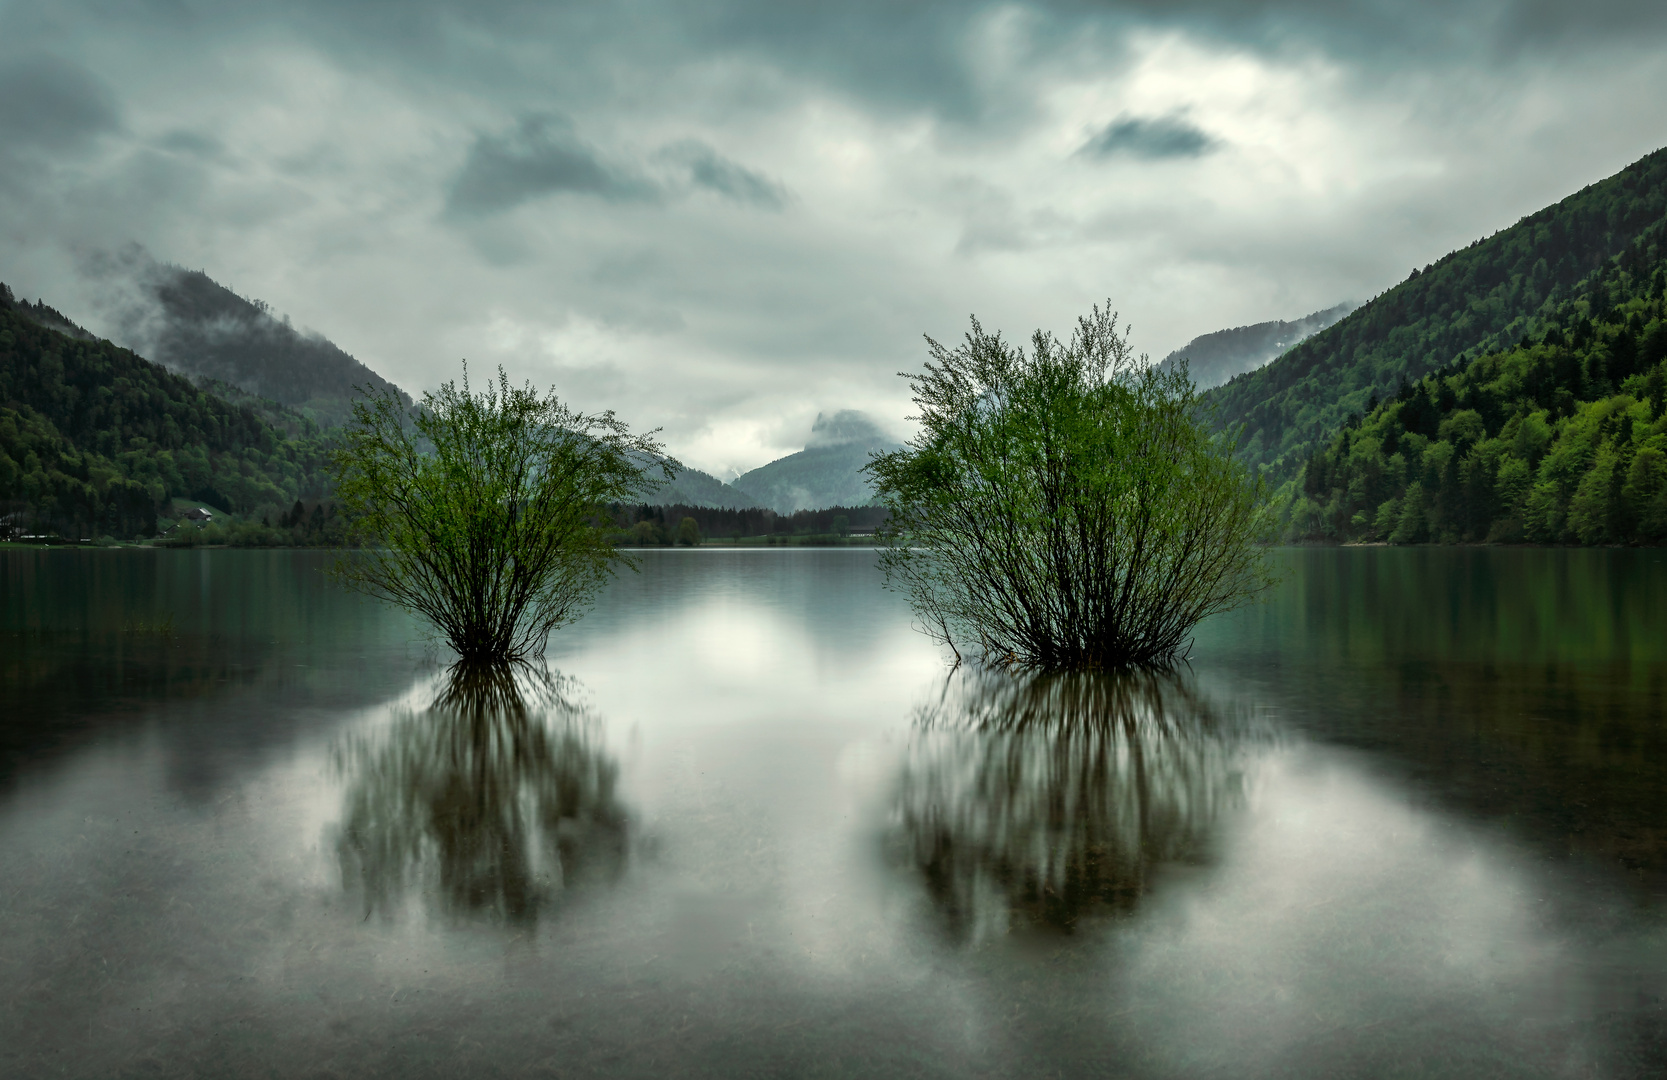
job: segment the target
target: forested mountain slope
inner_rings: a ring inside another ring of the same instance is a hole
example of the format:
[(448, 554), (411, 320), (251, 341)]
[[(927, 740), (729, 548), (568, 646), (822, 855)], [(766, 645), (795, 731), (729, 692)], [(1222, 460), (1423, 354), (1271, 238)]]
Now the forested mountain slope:
[(781, 514), (832, 507), (864, 507), (874, 499), (872, 487), (863, 471), (875, 451), (898, 449), (898, 444), (861, 412), (845, 409), (830, 416), (818, 414), (805, 449), (786, 456), (737, 477), (729, 486)]
[(1511, 346), (1401, 385), (1392, 398), (1353, 418), (1305, 463), (1301, 476), (1284, 490), (1294, 537), (1318, 540), (1416, 542), (1667, 543), (1667, 226), (1656, 225), (1541, 314), (1544, 330)]
[(699, 470), (686, 467), (679, 470), (671, 481), (662, 484), (642, 498), (642, 504), (652, 506), (687, 506), (715, 509), (751, 509), (759, 505), (753, 498), (710, 475)]
[(399, 389), (321, 335), (299, 331), (285, 318), (278, 318), (264, 303), (239, 296), (201, 272), (157, 262), (142, 252), (129, 253), (133, 295), (122, 315), (120, 337), (162, 365), (183, 373), (215, 379), (303, 412), (324, 428), (349, 420), (355, 388), (392, 389), (409, 402)]
[(862, 471), (876, 449), (896, 449), (893, 445), (844, 444), (840, 446), (810, 448), (784, 457), (736, 478), (733, 485), (760, 504), (783, 514), (835, 506), (865, 506), (875, 498), (872, 488)]
[(1166, 368), (1173, 368), (1184, 360), (1195, 384), (1201, 389), (1209, 389), (1224, 383), (1234, 376), (1255, 370), (1274, 360), (1290, 348), (1334, 324), (1355, 307), (1352, 303), (1343, 303), (1292, 321), (1277, 320), (1217, 331), (1200, 336), (1165, 357), (1160, 363)]
[(251, 510), (264, 505), (288, 507), (299, 497), (318, 495), (323, 483), (324, 450), (316, 441), (287, 439), (250, 408), (234, 406), (136, 354), (111, 343), (54, 329), (42, 306), (21, 304), (0, 284), (0, 505), (32, 531), (57, 531), (67, 536), (111, 535), (123, 539), (154, 532), (157, 505), (169, 497), (191, 497), (225, 510)]
[(1667, 151), (1657, 151), (1618, 173), (1428, 267), (1266, 366), (1205, 394), (1220, 427), (1244, 429), (1240, 449), (1244, 459), (1265, 469), (1275, 483), (1293, 478), (1314, 450), (1341, 426), (1348, 414), (1365, 411), (1371, 396), (1393, 397), (1403, 379), (1413, 381), (1456, 360), (1495, 351), (1542, 332), (1577, 284), (1608, 260), (1627, 252), (1633, 269), (1644, 254), (1634, 242), (1667, 214)]

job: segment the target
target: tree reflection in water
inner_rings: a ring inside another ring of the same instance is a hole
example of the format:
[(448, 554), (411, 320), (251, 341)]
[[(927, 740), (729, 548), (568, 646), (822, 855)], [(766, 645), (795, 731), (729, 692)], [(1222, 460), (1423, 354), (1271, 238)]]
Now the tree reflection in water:
[(1155, 864), (1201, 858), (1219, 816), (1242, 799), (1242, 757), (1252, 732), (1248, 723), (1222, 715), (1179, 673), (1146, 671), (1096, 675), (1022, 675), (962, 669), (950, 675), (937, 702), (922, 708), (896, 796), (894, 843), (905, 861), (924, 875), (928, 890), (954, 938), (971, 943), (1006, 932), (1015, 922), (1071, 932), (1084, 917), (1130, 913), (1146, 890)]
[(446, 914), (530, 924), (567, 889), (586, 879), (613, 880), (624, 867), (629, 821), (616, 796), (617, 765), (599, 746), (593, 717), (573, 702), (574, 684), (530, 664), (458, 665), (450, 670), (430, 708), (398, 718), (382, 739), (360, 739), (343, 748), (338, 759), (349, 782), (337, 845), (345, 889), (362, 892), (366, 911), (392, 916), (414, 888)]

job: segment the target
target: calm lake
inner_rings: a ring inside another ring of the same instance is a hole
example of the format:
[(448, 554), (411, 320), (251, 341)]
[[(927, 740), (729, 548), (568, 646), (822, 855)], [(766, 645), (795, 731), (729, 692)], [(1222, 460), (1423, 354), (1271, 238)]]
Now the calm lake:
[(1658, 1077), (1667, 1065), (1667, 551), (1319, 549), (1278, 552), (1284, 580), (1265, 602), (1203, 626), (1188, 666), (1171, 676), (1042, 680), (952, 671), (859, 549), (648, 551), (583, 620), (552, 637), (547, 679), (526, 673), (516, 686), (454, 683), (408, 617), (333, 589), (313, 551), (0, 551), (0, 1076), (603, 1076)]

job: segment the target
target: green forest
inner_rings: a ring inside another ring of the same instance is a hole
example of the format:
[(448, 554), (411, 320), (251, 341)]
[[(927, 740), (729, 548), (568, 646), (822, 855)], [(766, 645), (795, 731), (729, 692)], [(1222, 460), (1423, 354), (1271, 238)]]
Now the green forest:
[[(1241, 431), (1240, 453), (1277, 485), (1294, 478), (1317, 449), (1329, 443), (1351, 414), (1370, 412), (1372, 398), (1391, 398), (1403, 381), (1416, 382), (1455, 363), (1510, 348), (1526, 336), (1537, 340), (1551, 323), (1567, 316), (1569, 303), (1596, 271), (1622, 256), (1628, 271), (1659, 261), (1659, 225), (1667, 215), (1667, 151), (1657, 151), (1614, 175), (1434, 263), (1259, 370), (1235, 378), (1206, 395), (1221, 429)], [(1606, 302), (1591, 317), (1606, 316)]]
[(1544, 315), (1538, 338), (1450, 365), (1414, 382), (1403, 382), (1389, 401), (1371, 401), (1303, 465), (1301, 476), (1284, 489), (1292, 538), (1331, 541), (1617, 544), (1667, 542), (1667, 418), (1664, 414), (1664, 385), (1667, 381), (1667, 266), (1659, 265), (1658, 228), (1592, 274), (1571, 298)]
[(762, 539), (766, 545), (835, 542), (854, 532), (869, 534), (886, 522), (886, 510), (878, 506), (836, 506), (785, 514), (761, 507), (737, 509), (687, 505), (617, 505), (607, 508), (613, 541), (620, 546), (662, 546), (696, 544), (709, 540)]
[(300, 499), (316, 500), (324, 494), (326, 449), (316, 437), (291, 438), (267, 422), (252, 405), (233, 405), (125, 349), (83, 333), (69, 334), (53, 327), (71, 323), (49, 307), (19, 301), (0, 284), (0, 514), (11, 531), (79, 538), (108, 537), (125, 540), (156, 534), (159, 514), (173, 498), (189, 499), (219, 510), (276, 521)]

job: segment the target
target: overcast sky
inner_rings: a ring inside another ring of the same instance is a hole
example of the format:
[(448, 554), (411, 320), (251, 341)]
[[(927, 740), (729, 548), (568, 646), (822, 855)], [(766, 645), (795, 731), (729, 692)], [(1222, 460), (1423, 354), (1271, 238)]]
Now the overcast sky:
[(1496, 230), (1667, 143), (1667, 3), (1404, 2), (918, 4), (869, 2), (389, 3), (0, 2), (0, 279), (109, 334), (87, 266), (129, 242), (272, 304), (415, 393), (457, 374), (461, 357), (654, 428), (684, 461), (726, 477), (803, 446), (816, 412), (857, 407), (901, 432), (909, 403), (899, 372), (924, 360), (922, 334), (954, 340), (971, 314), (1013, 336), (1069, 324), (1107, 296), (1133, 326), (1134, 347), (1159, 357), (1198, 334), (1369, 298), (1452, 249)]

